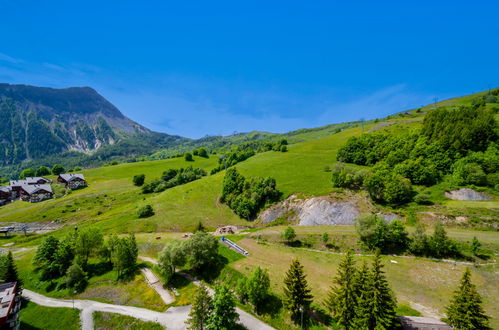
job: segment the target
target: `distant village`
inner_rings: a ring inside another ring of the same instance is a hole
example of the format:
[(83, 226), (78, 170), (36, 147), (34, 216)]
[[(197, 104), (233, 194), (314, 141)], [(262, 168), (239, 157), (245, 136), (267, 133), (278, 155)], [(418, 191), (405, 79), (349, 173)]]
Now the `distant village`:
[[(0, 186), (0, 206), (18, 199), (28, 202), (38, 202), (53, 198), (54, 194), (51, 186), (52, 180), (42, 177), (27, 177), (21, 180), (11, 180), (7, 186)], [(73, 190), (87, 186), (87, 183), (83, 174), (71, 173), (66, 174), (60, 174), (57, 179), (57, 184), (62, 184), (67, 188)]]

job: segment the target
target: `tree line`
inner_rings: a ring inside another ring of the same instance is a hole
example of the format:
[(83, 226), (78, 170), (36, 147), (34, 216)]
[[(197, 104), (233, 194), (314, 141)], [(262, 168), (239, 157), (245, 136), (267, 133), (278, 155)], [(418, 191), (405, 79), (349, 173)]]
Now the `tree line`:
[[(376, 254), (370, 267), (365, 262), (358, 268), (352, 255), (349, 251), (341, 261), (326, 298), (322, 303), (329, 313), (337, 327), (344, 329), (396, 329), (401, 326), (396, 314), (397, 301), (384, 272), (380, 254)], [(256, 267), (250, 277), (242, 277), (233, 293), (224, 285), (217, 285), (212, 299), (205, 285), (201, 285), (196, 292), (188, 322), (189, 329), (237, 328), (238, 317), (235, 308), (234, 294), (243, 303), (250, 303), (258, 315), (270, 295), (270, 278), (267, 270)], [(446, 309), (447, 318), (445, 320), (452, 326), (462, 329), (489, 329), (488, 318), (483, 309), (481, 297), (472, 283), (470, 270), (466, 268), (460, 284)], [(294, 323), (307, 327), (316, 315), (316, 307), (312, 306), (314, 298), (309, 287), (304, 269), (298, 260), (294, 258), (284, 277), (282, 302)], [(326, 325), (330, 325), (330, 321), (325, 321)]]
[(175, 169), (169, 169), (163, 173), (161, 177), (153, 180), (150, 183), (144, 184), (145, 177), (143, 174), (134, 176), (133, 180), (134, 184), (138, 186), (142, 186), (142, 193), (146, 194), (156, 192), (154, 193), (161, 192), (167, 189), (190, 182), (194, 181), (206, 176), (206, 172), (200, 168), (194, 168), (191, 165), (185, 168)]
[(395, 136), (384, 133), (379, 134), (366, 134), (356, 137), (351, 137), (338, 153), (337, 159), (341, 162), (372, 166), (369, 171), (350, 168), (340, 164), (333, 169), (333, 186), (356, 189), (363, 188), (367, 189), (372, 199), (378, 202), (396, 206), (411, 201), (415, 195), (411, 184), (431, 186), (440, 181), (444, 175), (451, 174), (454, 183), (458, 185), (471, 184), (496, 187), (498, 183), (499, 150), (497, 146), (497, 137), (496, 123), (493, 112), (481, 107), (460, 107), (456, 109), (439, 108), (426, 115), (421, 129)]
[(133, 233), (126, 237), (119, 237), (115, 234), (111, 235), (105, 240), (101, 230), (90, 227), (85, 229), (76, 231), (67, 235), (61, 239), (51, 236), (46, 237), (38, 247), (32, 262), (42, 281), (50, 281), (63, 277), (67, 287), (81, 291), (86, 287), (90, 272), (93, 266), (89, 262), (90, 258), (97, 257), (112, 267), (117, 273), (117, 279), (123, 278), (133, 273), (135, 270), (138, 253), (137, 244)]
[(228, 205), (236, 214), (245, 219), (249, 220), (253, 219), (262, 208), (271, 203), (278, 201), (281, 197), (282, 193), (277, 189), (276, 180), (270, 177), (262, 178), (255, 178), (247, 179), (238, 172), (236, 168), (231, 168), (227, 170), (223, 181), (222, 192), (220, 201)]

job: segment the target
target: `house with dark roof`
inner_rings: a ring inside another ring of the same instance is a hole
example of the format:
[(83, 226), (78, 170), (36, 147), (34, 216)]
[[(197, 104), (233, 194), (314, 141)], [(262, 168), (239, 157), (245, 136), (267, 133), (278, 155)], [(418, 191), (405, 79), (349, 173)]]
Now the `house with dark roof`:
[(11, 282), (7, 283), (0, 284), (0, 329), (19, 329), (19, 312), (21, 305), (21, 293), (18, 287), (17, 282)]
[(0, 186), (0, 205), (3, 205), (11, 201), (12, 199), (12, 188), (9, 186)]
[(69, 174), (60, 174), (58, 178), (57, 177), (57, 182), (63, 184), (68, 188), (73, 190), (75, 189), (82, 188), (87, 186), (87, 183), (83, 174), (71, 173), (67, 173)]
[(399, 316), (400, 324), (401, 322), (402, 329), (407, 330), (450, 330), (453, 328), (441, 320), (433, 318), (426, 317), (406, 316)]
[(24, 201), (31, 202), (39, 202), (47, 199), (51, 199), (53, 196), (53, 192), (51, 186), (48, 184), (42, 184), (40, 185), (36, 184), (34, 185), (21, 185), (19, 193), (20, 199)]
[(27, 178), (20, 180), (12, 180), (8, 183), (11, 188), (12, 192), (12, 199), (18, 198), (20, 195), (20, 191), (22, 186), (25, 185), (41, 185), (50, 184), (52, 181), (46, 178), (42, 177), (27, 177)]

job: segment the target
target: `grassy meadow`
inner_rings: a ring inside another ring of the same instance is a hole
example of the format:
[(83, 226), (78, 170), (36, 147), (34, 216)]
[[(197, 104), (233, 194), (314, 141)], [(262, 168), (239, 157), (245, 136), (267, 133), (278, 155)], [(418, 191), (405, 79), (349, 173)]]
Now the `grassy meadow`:
[[(251, 227), (245, 235), (229, 236), (250, 252), (249, 257), (243, 257), (223, 247), (219, 251), (226, 265), (215, 278), (234, 284), (241, 276), (250, 274), (256, 266), (269, 269), (273, 293), (282, 295), (282, 281), (292, 259), (297, 257), (304, 265), (316, 304), (321, 305), (331, 284), (343, 251), (351, 248), (360, 252), (354, 226), (339, 226), (295, 227), (302, 247), (291, 247), (282, 243), (280, 237), (283, 226), (265, 226), (239, 218), (225, 205), (218, 200), (221, 193), (224, 171), (158, 193), (142, 194), (140, 188), (132, 185), (132, 176), (145, 173), (147, 183), (159, 177), (166, 169), (191, 166), (203, 168), (207, 172), (218, 165), (218, 155), (211, 155), (208, 159), (195, 156), (193, 163), (180, 158), (132, 163), (82, 170), (90, 186), (55, 199), (33, 204), (19, 201), (0, 207), (0, 222), (44, 223), (62, 226), (52, 235), (61, 236), (77, 227), (96, 226), (106, 234), (135, 232), (140, 256), (156, 258), (165, 244), (174, 239), (181, 239), (184, 232), (191, 231), (201, 221), (210, 231), (221, 225), (238, 225)], [(284, 198), (294, 194), (301, 198), (333, 194), (339, 198), (352, 198), (352, 194), (331, 187), (331, 174), (326, 168), (335, 165), (338, 150), (351, 137), (373, 130), (383, 130), (395, 135), (420, 126), (424, 113), (432, 107), (428, 106), (413, 115), (394, 115), (382, 122), (370, 122), (335, 133), (333, 127), (293, 134), (287, 152), (266, 152), (257, 154), (236, 166), (240, 173), (247, 177), (268, 176), (275, 178)], [(441, 262), (405, 256), (384, 256), (385, 270), (389, 281), (397, 296), (401, 310), (410, 313), (441, 317), (466, 265), (471, 267), (474, 281), (483, 297), (485, 310), (492, 316), (491, 325), (499, 329), (499, 280), (495, 255), (488, 261), (489, 265), (478, 266), (461, 263)], [(116, 282), (116, 272), (103, 271), (91, 275), (87, 289), (74, 297), (143, 307), (163, 311), (167, 307), (139, 273), (128, 282)], [(397, 213), (403, 216), (415, 211), (429, 226), (440, 214), (451, 217), (472, 216), (478, 219), (485, 217), (497, 217), (499, 196), (489, 201), (472, 202), (450, 201), (442, 195), (449, 186), (445, 181), (430, 188), (414, 187), (419, 191), (426, 191), (437, 204), (430, 206), (422, 206), (412, 203), (399, 209), (369, 204), (378, 212)], [(20, 273), (26, 288), (57, 298), (67, 298), (71, 296), (62, 284), (62, 279), (49, 283), (40, 281), (31, 264), (36, 246), (45, 235), (31, 235), (27, 237), (16, 235), (2, 239), (0, 245), (12, 243)], [(480, 231), (449, 223), (448, 235), (463, 244), (468, 244), (475, 235), (490, 255), (499, 254), (499, 233), (495, 231)], [(119, 328), (124, 324), (155, 329), (155, 324), (144, 324), (120, 316), (101, 313), (95, 316), (97, 329)], [(171, 285), (180, 293), (173, 306), (190, 305), (196, 286), (177, 275)], [(262, 316), (267, 322), (280, 329), (293, 327), (282, 310), (277, 316)], [(138, 219), (137, 210), (147, 204), (152, 205), (155, 214), (148, 218)], [(330, 235), (329, 247), (321, 243), (321, 236), (325, 231)], [(371, 256), (356, 256), (357, 262), (370, 261)], [(355, 193), (356, 198), (367, 200), (365, 192)], [(40, 306), (28, 306), (25, 319), (29, 320), (30, 310)], [(60, 317), (65, 320), (70, 312), (64, 310)], [(459, 104), (460, 99), (445, 101), (449, 104)]]

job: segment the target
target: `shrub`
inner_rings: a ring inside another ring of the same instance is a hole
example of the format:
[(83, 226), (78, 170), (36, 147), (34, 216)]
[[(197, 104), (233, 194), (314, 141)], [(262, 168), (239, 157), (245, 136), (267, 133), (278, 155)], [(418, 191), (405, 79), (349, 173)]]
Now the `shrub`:
[(286, 241), (289, 243), (296, 239), (297, 236), (295, 230), (290, 226), (289, 226), (281, 233), (281, 237)]
[(184, 154), (184, 157), (185, 161), (193, 161), (193, 155), (190, 153), (188, 152)]
[(78, 264), (74, 264), (68, 268), (65, 281), (67, 286), (70, 288), (74, 289), (78, 292), (82, 292), (83, 291), (87, 284), (87, 278), (88, 280), (87, 274), (83, 270)]
[(32, 168), (28, 168), (24, 170), (19, 174), (19, 178), (22, 179), (24, 179), (28, 177), (34, 177), (36, 175), (36, 171)]
[(133, 178), (133, 182), (135, 186), (142, 186), (144, 183), (145, 179), (145, 175), (143, 174), (138, 174), (140, 175), (135, 175)]
[(55, 175), (59, 175), (65, 172), (65, 170), (63, 166), (59, 164), (55, 164), (52, 168), (52, 174)]
[(433, 203), (431, 200), (430, 196), (426, 194), (420, 193), (421, 194), (417, 194), (414, 199), (415, 202), (420, 205), (432, 205)]
[(36, 171), (36, 176), (41, 176), (50, 175), (51, 173), (50, 169), (48, 167), (44, 166), (40, 166)]
[(138, 217), (141, 218), (145, 218), (153, 216), (155, 214), (153, 209), (151, 205), (146, 205), (140, 208), (139, 207), (138, 213)]

